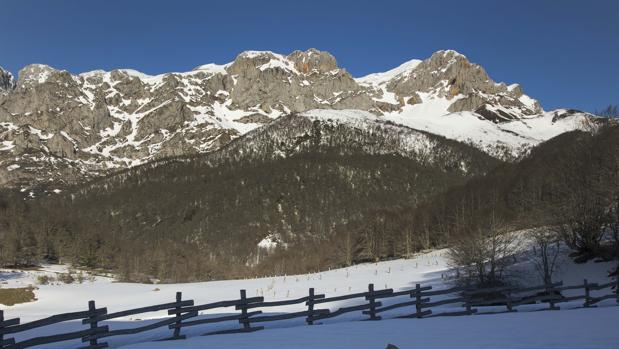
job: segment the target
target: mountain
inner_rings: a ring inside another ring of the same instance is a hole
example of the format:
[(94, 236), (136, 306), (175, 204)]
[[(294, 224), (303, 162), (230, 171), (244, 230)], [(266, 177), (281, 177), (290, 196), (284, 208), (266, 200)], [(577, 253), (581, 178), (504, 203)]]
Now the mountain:
[(394, 123), (368, 112), (351, 111), (315, 110), (287, 115), (232, 141), (216, 152), (160, 159), (117, 172), (59, 193), (30, 200), (14, 199), (20, 195), (0, 190), (0, 222), (7, 247), (0, 256), (0, 264), (24, 264), (42, 257), (88, 267), (113, 270), (127, 280), (144, 281), (153, 278), (168, 282), (304, 273), (356, 262), (406, 256), (416, 251), (444, 245), (459, 232), (464, 222), (472, 223), (496, 214), (509, 226), (527, 228), (551, 221), (554, 205), (570, 199), (574, 193), (591, 189), (580, 180), (600, 181), (599, 186), (616, 192), (619, 164), (617, 154), (619, 125), (606, 125), (593, 132), (569, 131), (534, 148), (518, 162), (501, 161), (470, 145)]
[[(0, 257), (1, 264), (27, 264), (32, 255), (27, 251), (44, 251), (41, 257), (114, 270), (131, 280), (143, 280), (145, 276), (171, 281), (239, 277), (264, 273), (305, 272), (340, 263), (334, 249), (322, 249), (323, 253), (307, 253), (317, 247), (335, 241), (333, 237), (347, 230), (349, 222), (369, 223), (374, 216), (371, 212), (379, 208), (413, 206), (454, 186), (461, 185), (471, 178), (488, 173), (502, 162), (472, 146), (387, 121), (369, 112), (317, 110), (303, 113), (286, 115), (231, 142), (215, 152), (156, 160), (109, 175), (53, 195), (39, 197), (35, 200), (15, 200), (0, 193), (0, 225), (6, 233), (4, 239), (17, 244)], [(274, 246), (288, 246), (279, 250)]]
[(133, 70), (95, 71), (75, 75), (39, 63), (22, 68), (15, 85), (9, 73), (0, 72), (0, 185), (25, 191), (35, 188), (50, 191), (162, 158), (214, 152), (241, 136), (282, 116), (314, 110), (347, 110), (352, 122), (370, 113), (378, 120), (388, 121), (469, 144), (500, 160), (518, 159), (536, 145), (563, 132), (594, 127), (595, 117), (569, 109), (544, 113), (537, 101), (525, 95), (519, 86), (493, 82), (481, 66), (469, 62), (466, 57), (454, 51), (439, 51), (424, 61), (412, 60), (388, 72), (354, 78), (327, 52), (312, 50), (296, 51), (286, 56), (266, 51), (247, 51), (238, 55), (234, 61), (224, 65), (210, 64), (200, 66), (189, 72), (150, 76)]

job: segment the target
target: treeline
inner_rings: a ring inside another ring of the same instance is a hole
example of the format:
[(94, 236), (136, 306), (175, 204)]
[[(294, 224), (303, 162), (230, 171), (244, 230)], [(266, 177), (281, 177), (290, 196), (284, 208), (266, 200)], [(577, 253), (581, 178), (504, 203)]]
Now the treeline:
[(619, 116), (619, 105), (609, 105), (601, 110), (597, 110), (593, 113), (596, 115), (609, 118), (618, 118)]
[[(452, 188), (415, 207), (402, 209), (391, 214), (393, 230), (412, 229), (415, 236), (423, 242), (429, 236), (429, 245), (438, 246), (447, 243), (451, 245), (462, 240), (474, 240), (477, 233), (481, 230), (491, 233), (497, 230), (507, 231), (545, 226), (557, 231), (567, 245), (574, 250), (574, 257), (584, 261), (596, 257), (617, 258), (619, 222), (619, 125), (602, 127), (597, 133), (574, 132), (557, 137), (534, 149), (528, 157), (517, 163), (501, 165), (488, 175), (474, 178), (462, 186)], [(615, 244), (608, 247), (603, 244), (605, 238)]]

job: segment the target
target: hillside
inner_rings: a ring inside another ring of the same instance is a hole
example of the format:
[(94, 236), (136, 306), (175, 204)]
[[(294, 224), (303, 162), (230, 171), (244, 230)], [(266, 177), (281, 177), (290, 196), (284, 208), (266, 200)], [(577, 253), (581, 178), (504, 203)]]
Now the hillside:
[[(553, 223), (571, 191), (590, 188), (580, 179), (600, 178), (599, 187), (607, 191), (617, 187), (618, 126), (604, 127), (594, 133), (580, 132), (566, 133), (533, 149), (530, 155), (516, 163), (502, 163), (473, 147), (356, 112), (330, 112), (321, 111), (283, 117), (234, 141), (219, 151), (205, 156), (172, 158), (142, 165), (44, 199), (24, 202), (24, 206), (7, 204), (7, 240), (11, 241), (4, 256), (5, 262), (25, 263), (36, 257), (58, 259), (92, 267), (111, 268), (131, 280), (154, 278), (170, 281), (240, 277), (251, 275), (297, 273), (362, 261), (406, 256), (420, 249), (443, 245), (462, 232), (483, 223), (491, 212), (512, 227), (532, 227)], [(458, 225), (462, 205), (467, 205), (468, 226)]]
[(534, 148), (528, 156), (516, 163), (504, 163), (485, 175), (471, 179), (464, 185), (454, 187), (413, 208), (397, 208), (387, 216), (396, 229), (403, 229), (414, 222), (418, 234), (430, 234), (438, 242), (447, 237), (465, 236), (476, 229), (487, 229), (490, 220), (499, 221), (504, 228), (517, 229), (552, 225), (573, 224), (595, 231), (600, 231), (600, 226), (612, 227), (617, 218), (616, 214), (619, 203), (619, 124), (605, 126), (592, 133), (576, 131), (563, 134)]
[[(218, 152), (209, 155), (187, 158), (173, 158), (136, 167), (59, 194), (23, 203), (23, 208), (9, 201), (7, 211), (8, 241), (17, 241), (16, 249), (6, 248), (5, 261), (27, 262), (30, 250), (45, 247), (44, 256), (94, 267), (113, 268), (132, 280), (154, 277), (170, 281), (235, 277), (265, 273), (286, 273), (308, 271), (351, 262), (350, 252), (343, 251), (343, 242), (334, 244), (336, 236), (349, 231), (347, 224), (354, 220), (369, 221), (373, 218), (372, 211), (383, 207), (412, 206), (432, 195), (437, 194), (474, 176), (487, 173), (500, 162), (473, 147), (437, 136), (369, 118), (353, 124), (326, 116), (285, 116), (231, 143)], [(389, 243), (393, 248), (392, 255), (399, 255), (404, 247), (396, 243), (403, 233), (394, 231)], [(361, 236), (354, 236), (354, 245), (360, 245)], [(311, 254), (319, 246), (321, 253)]]

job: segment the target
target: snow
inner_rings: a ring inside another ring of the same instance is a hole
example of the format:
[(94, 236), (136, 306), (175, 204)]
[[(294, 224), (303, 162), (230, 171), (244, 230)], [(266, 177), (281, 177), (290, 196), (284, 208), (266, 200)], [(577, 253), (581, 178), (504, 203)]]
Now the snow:
[(14, 164), (7, 166), (7, 171), (9, 171), (10, 172), (20, 168), (21, 166), (18, 164)]
[(29, 126), (29, 128), (30, 132), (38, 136), (40, 138), (38, 139), (47, 140), (52, 138), (54, 134), (53, 133), (47, 134), (43, 134), (43, 131), (35, 128), (31, 126)]
[(201, 71), (206, 72), (211, 74), (215, 74), (219, 73), (221, 74), (225, 74), (227, 73), (225, 69), (231, 64), (228, 64), (220, 65), (212, 63), (207, 64), (203, 65), (197, 67), (192, 70), (195, 71)]
[(451, 49), (446, 49), (448, 50), (441, 50), (436, 53), (441, 53), (444, 55), (442, 56), (452, 55), (458, 57), (465, 57), (464, 55), (455, 50)]
[(399, 75), (412, 72), (422, 61), (420, 60), (414, 59), (404, 63), (397, 67), (385, 72), (371, 74), (361, 77), (355, 79), (356, 82), (363, 85), (378, 85), (385, 84)]
[[(206, 106), (188, 107), (197, 114), (194, 120), (187, 125), (193, 127), (206, 123), (217, 125), (216, 128), (231, 129), (238, 131), (240, 134), (244, 134), (263, 125), (254, 123), (243, 123), (235, 121), (245, 116), (257, 113), (254, 111), (247, 111), (230, 109), (231, 99), (223, 103), (219, 102), (215, 102), (210, 106)], [(274, 110), (268, 116), (272, 118), (279, 116), (280, 112)]]
[(271, 51), (248, 50), (247, 50), (240, 53), (239, 56), (242, 57), (251, 59), (263, 56), (276, 56), (283, 57), (282, 55), (275, 53)]
[(257, 245), (260, 248), (265, 249), (268, 251), (275, 250), (273, 249), (277, 248), (280, 243), (280, 239), (275, 235), (274, 234), (270, 234), (261, 240)]
[(290, 72), (294, 74), (301, 75), (301, 74), (295, 67), (294, 62), (290, 61), (284, 56), (280, 54), (269, 51), (245, 51), (238, 55), (240, 56), (238, 57), (250, 59), (261, 58), (269, 58), (269, 61), (256, 67), (261, 71), (266, 71), (264, 70), (279, 68)]
[[(530, 305), (518, 307), (520, 312), (494, 315), (414, 319), (393, 319), (397, 316), (414, 312), (412, 308), (402, 308), (384, 313), (384, 320), (375, 322), (361, 321), (364, 317), (360, 311), (321, 321), (323, 325), (307, 326), (302, 319), (265, 323), (266, 329), (257, 333), (200, 337), (205, 332), (239, 327), (237, 322), (203, 325), (183, 329), (182, 333), (188, 335), (189, 339), (169, 342), (152, 342), (170, 334), (170, 330), (162, 328), (141, 334), (106, 338), (112, 348), (150, 349), (218, 347), (233, 348), (343, 348), (384, 348), (390, 342), (402, 348), (440, 348), (453, 347), (466, 348), (538, 348), (556, 347), (567, 348), (610, 348), (619, 342), (619, 332), (615, 329), (619, 311), (613, 299), (600, 303), (598, 308), (580, 309), (582, 303), (574, 302), (561, 303), (561, 311), (533, 311), (546, 305)], [(173, 301), (176, 291), (183, 291), (183, 299), (192, 299), (198, 304), (238, 298), (240, 289), (246, 289), (249, 297), (264, 296), (266, 301), (292, 299), (306, 296), (309, 287), (314, 287), (317, 294), (324, 294), (328, 297), (366, 291), (368, 283), (374, 283), (376, 288), (410, 289), (417, 283), (432, 285), (435, 290), (451, 286), (445, 280), (450, 273), (445, 249), (420, 253), (412, 258), (364, 264), (310, 274), (269, 277), (247, 280), (230, 280), (183, 284), (133, 284), (117, 282), (107, 276), (98, 276), (81, 284), (63, 284), (37, 285), (36, 293), (37, 301), (8, 307), (2, 305), (6, 318), (20, 317), (23, 323), (58, 313), (84, 310), (89, 300), (95, 299), (99, 308), (104, 306), (111, 312)], [(599, 263), (573, 264), (567, 257), (567, 250), (562, 257), (561, 267), (555, 276), (555, 280), (563, 280), (565, 285), (580, 284), (585, 277), (591, 282), (607, 282), (606, 272), (614, 263)], [(47, 265), (38, 271), (0, 271), (1, 287), (23, 287), (34, 283), (38, 275), (56, 275), (67, 271), (67, 266)], [(106, 322), (112, 329), (136, 327), (168, 315), (163, 311), (125, 317)], [(32, 334), (43, 335), (84, 328), (78, 321), (45, 327)], [(516, 267), (524, 284), (539, 283), (527, 259), (522, 259)], [(305, 304), (266, 308), (265, 313), (291, 312), (305, 310)], [(343, 301), (325, 305), (332, 309), (365, 302), (359, 299), (354, 301)], [(200, 316), (231, 313), (233, 309), (203, 311)], [(455, 304), (432, 310), (437, 312), (453, 310), (460, 305)], [(405, 297), (382, 300), (384, 304), (402, 302)], [(68, 347), (65, 342), (45, 347), (52, 349)], [(431, 300), (441, 300), (440, 295)], [(491, 306), (486, 311), (497, 310)]]
[(128, 75), (132, 77), (137, 78), (143, 82), (150, 85), (156, 85), (161, 84), (164, 78), (165, 77), (173, 73), (169, 73), (161, 74), (153, 76), (145, 74), (136, 70), (130, 69), (119, 69), (119, 71)]
[(320, 120), (324, 121), (331, 120), (352, 125), (358, 125), (356, 126), (364, 125), (369, 122), (378, 122), (381, 118), (369, 112), (358, 110), (339, 110), (319, 109), (315, 109), (303, 113), (300, 115), (307, 117), (312, 120)]
[(23, 75), (22, 80), (27, 83), (34, 84), (41, 84), (46, 82), (55, 70), (55, 69), (47, 65), (41, 64), (32, 64), (24, 68), (21, 72), (20, 70), (20, 75)]
[(387, 90), (387, 84), (394, 79), (406, 74), (409, 74), (423, 61), (419, 60), (413, 59), (395, 68), (385, 72), (370, 74), (359, 78), (355, 78), (355, 81), (362, 86), (373, 87), (382, 92), (381, 98), (375, 98), (376, 101), (384, 102), (394, 104), (398, 104), (399, 102), (394, 93)]
[(555, 111), (545, 113), (518, 120), (505, 121), (498, 124), (483, 118), (479, 115), (472, 112), (449, 113), (448, 108), (460, 95), (452, 99), (440, 98), (428, 93), (419, 93), (423, 103), (412, 105), (406, 105), (399, 111), (386, 113), (380, 117), (368, 112), (359, 110), (332, 110), (324, 109), (307, 111), (301, 115), (326, 120), (331, 119), (357, 126), (361, 123), (386, 121), (390, 121), (417, 130), (424, 131), (451, 139), (470, 144), (493, 156), (501, 157), (506, 149), (512, 157), (518, 157), (534, 146), (563, 133), (575, 130), (588, 130), (593, 127), (587, 116), (582, 113), (573, 114), (553, 122)]
[(528, 108), (532, 110), (535, 110), (535, 106), (537, 101), (528, 96), (523, 94), (523, 95), (519, 97), (519, 101)]
[(508, 349), (541, 348), (584, 349), (602, 348), (606, 349), (615, 348), (619, 340), (619, 333), (615, 326), (619, 313), (619, 307), (612, 308), (586, 309), (552, 312), (513, 313), (494, 316), (450, 317), (426, 319), (404, 319), (384, 320), (375, 322), (365, 321), (332, 324), (327, 326), (304, 326), (266, 330), (247, 334), (197, 337), (171, 342), (153, 342), (123, 346), (127, 349), (168, 349), (219, 348), (236, 349), (246, 348), (263, 349), (312, 349), (316, 348), (327, 349), (353, 348), (358, 349), (383, 349), (392, 343), (401, 349), (423, 348), (428, 349), (458, 348), (463, 349), (495, 348)]
[(14, 124), (9, 122), (0, 122), (0, 127), (4, 128), (9, 131), (17, 130), (18, 128), (19, 127)]
[(0, 151), (7, 151), (12, 149), (16, 146), (15, 145), (13, 141), (1, 141), (0, 144)]
[(266, 63), (259, 66), (258, 68), (262, 71), (269, 69), (273, 69), (278, 68), (296, 73), (296, 70), (291, 62), (287, 60), (271, 59), (270, 61)]
[(546, 112), (536, 117), (513, 121), (499, 125), (501, 129), (522, 134), (526, 134), (528, 137), (536, 139), (538, 143), (557, 136), (563, 133), (575, 130), (590, 130), (593, 126), (585, 113), (577, 113), (560, 119), (553, 122), (555, 111), (550, 112)]

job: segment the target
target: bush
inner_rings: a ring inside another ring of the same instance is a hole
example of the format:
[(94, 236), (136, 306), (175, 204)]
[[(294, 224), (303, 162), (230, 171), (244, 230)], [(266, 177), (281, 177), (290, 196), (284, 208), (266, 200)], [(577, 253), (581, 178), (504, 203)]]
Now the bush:
[(41, 285), (48, 285), (49, 283), (54, 281), (54, 278), (47, 275), (41, 275), (37, 277), (37, 283)]
[(62, 273), (57, 276), (58, 281), (59, 281), (66, 284), (70, 284), (74, 282), (75, 282), (75, 280), (73, 276), (69, 273)]

